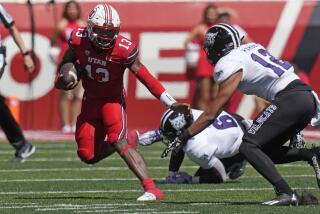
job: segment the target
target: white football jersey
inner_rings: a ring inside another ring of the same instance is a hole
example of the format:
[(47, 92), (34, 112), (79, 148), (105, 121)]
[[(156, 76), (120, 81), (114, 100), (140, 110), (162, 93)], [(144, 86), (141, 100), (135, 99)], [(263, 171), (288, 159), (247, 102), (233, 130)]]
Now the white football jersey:
[[(238, 124), (236, 120), (228, 113), (223, 111), (212, 124), (189, 140), (186, 144), (183, 149), (190, 159), (201, 166), (203, 168), (212, 168), (218, 159), (234, 156), (238, 153), (239, 147), (242, 141), (243, 132), (241, 128)], [(193, 109), (192, 111), (195, 121), (203, 111)]]
[(270, 101), (274, 99), (276, 94), (283, 89), (290, 83), (299, 77), (294, 72), (293, 66), (289, 63), (285, 61), (277, 59), (270, 54), (264, 47), (259, 44), (253, 43), (248, 43), (233, 50), (228, 54), (220, 59), (215, 66), (214, 79), (218, 84), (226, 80), (233, 74), (242, 69), (243, 74), (242, 79), (239, 85), (239, 90), (246, 94), (255, 95)]

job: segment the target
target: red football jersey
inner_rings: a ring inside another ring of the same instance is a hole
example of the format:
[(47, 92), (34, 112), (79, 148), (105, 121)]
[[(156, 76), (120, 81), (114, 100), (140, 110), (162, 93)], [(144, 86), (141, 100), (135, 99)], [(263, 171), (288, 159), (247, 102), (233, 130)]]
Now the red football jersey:
[(109, 50), (104, 50), (100, 53), (97, 53), (92, 44), (88, 36), (88, 32), (86, 28), (77, 28), (72, 32), (69, 43), (70, 47), (74, 50), (75, 55), (80, 63), (82, 70), (82, 83), (85, 91), (84, 96), (94, 98), (104, 98), (118, 96), (122, 94), (124, 89), (123, 84), (123, 76), (125, 69), (138, 57), (138, 49), (137, 45), (121, 35), (118, 35), (114, 47)]

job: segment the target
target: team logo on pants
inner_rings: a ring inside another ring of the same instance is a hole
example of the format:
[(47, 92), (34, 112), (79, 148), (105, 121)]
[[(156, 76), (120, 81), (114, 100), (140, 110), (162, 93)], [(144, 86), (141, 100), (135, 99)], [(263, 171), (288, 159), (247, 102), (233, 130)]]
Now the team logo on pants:
[(253, 136), (256, 133), (269, 117), (274, 113), (277, 108), (277, 106), (273, 104), (271, 104), (264, 110), (254, 122), (248, 131), (248, 133), (252, 134)]

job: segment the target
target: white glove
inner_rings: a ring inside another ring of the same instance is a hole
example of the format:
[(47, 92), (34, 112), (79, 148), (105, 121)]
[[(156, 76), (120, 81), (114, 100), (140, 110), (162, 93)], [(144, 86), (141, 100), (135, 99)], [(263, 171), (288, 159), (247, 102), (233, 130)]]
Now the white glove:
[(139, 143), (139, 144), (144, 146), (151, 145), (156, 142), (162, 140), (163, 138), (161, 134), (159, 129), (154, 130), (148, 131), (142, 134), (138, 135)]

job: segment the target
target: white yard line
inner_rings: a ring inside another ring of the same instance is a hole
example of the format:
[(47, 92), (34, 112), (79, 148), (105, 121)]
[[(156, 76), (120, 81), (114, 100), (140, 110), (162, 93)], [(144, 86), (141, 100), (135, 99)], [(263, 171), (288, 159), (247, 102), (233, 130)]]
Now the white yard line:
[[(0, 192), (0, 195), (28, 195), (49, 194), (81, 194), (85, 193), (87, 194), (108, 193), (125, 193), (142, 192), (142, 190), (132, 189), (127, 189), (121, 190), (122, 189), (113, 190), (109, 190), (88, 190), (68, 191), (28, 191), (8, 192)], [(275, 190), (272, 188), (213, 188), (211, 189), (165, 189), (162, 191), (167, 192), (215, 192), (234, 191), (256, 191)], [(312, 190), (317, 189), (319, 188), (313, 187), (304, 187), (301, 189), (305, 189)]]
[[(76, 154), (76, 150), (41, 150), (37, 149), (35, 153), (38, 154), (67, 154), (65, 153), (72, 154)], [(14, 150), (9, 150), (11, 151), (0, 151), (0, 154), (12, 154), (12, 155), (14, 154)]]
[[(93, 167), (87, 166), (89, 167), (65, 168), (33, 168), (13, 169), (0, 169), (0, 173), (17, 172), (15, 173), (35, 172), (46, 172), (67, 171), (113, 171), (128, 170), (128, 168), (126, 167), (97, 167), (91, 166)], [(284, 164), (279, 168), (309, 168), (310, 166), (306, 164)], [(166, 170), (169, 168), (166, 166), (149, 166), (148, 169), (155, 170)], [(181, 168), (186, 169), (196, 169), (200, 166), (184, 166)], [(252, 168), (252, 166), (248, 166), (248, 168)]]
[[(66, 171), (113, 171), (128, 170), (128, 168), (126, 167), (89, 167), (89, 166), (85, 168), (50, 168), (33, 168), (13, 169), (0, 169), (0, 173), (16, 172), (17, 173), (22, 172), (20, 173), (31, 172), (47, 172)], [(149, 169), (153, 169), (157, 170), (162, 169), (168, 169), (168, 167), (166, 166), (151, 166), (147, 168)], [(183, 168), (194, 169), (198, 168), (198, 166), (186, 166)]]
[[(37, 211), (41, 211), (60, 210), (66, 210), (71, 209), (69, 210), (78, 209), (113, 209), (117, 207), (125, 207), (140, 206), (144, 206), (144, 204), (140, 203), (133, 203), (127, 204), (127, 203), (101, 204), (63, 204), (45, 205), (41, 205), (34, 203), (30, 205), (26, 205), (18, 206), (16, 204), (10, 203), (13, 205), (11, 206), (4, 204), (0, 204), (0, 209), (14, 209), (33, 208), (37, 208)], [(145, 210), (154, 210), (156, 209), (151, 209), (147, 208)], [(133, 209), (136, 210), (142, 210), (144, 209)]]
[[(59, 158), (58, 157), (52, 158), (36, 158), (32, 157), (27, 159), (28, 162), (80, 162), (80, 159), (77, 157), (71, 157), (67, 158), (63, 157)], [(162, 158), (160, 157), (148, 156), (144, 156), (144, 159), (147, 160), (162, 160)], [(117, 156), (113, 157), (109, 157), (104, 160), (121, 160), (121, 157)], [(5, 158), (1, 158), (0, 161), (1, 162), (5, 162), (9, 160)]]
[[(137, 178), (132, 178), (134, 177), (130, 178), (61, 178), (41, 179), (4, 179), (0, 180), (0, 183), (23, 183), (42, 182), (77, 182), (96, 181), (137, 181)], [(281, 177), (288, 178), (297, 178), (312, 177), (316, 176), (314, 174), (310, 174), (308, 175), (289, 175), (283, 176)], [(257, 175), (258, 176), (241, 176), (241, 179), (254, 179), (258, 178), (265, 179), (261, 176)], [(163, 178), (152, 178), (157, 180), (161, 179), (165, 179)]]

